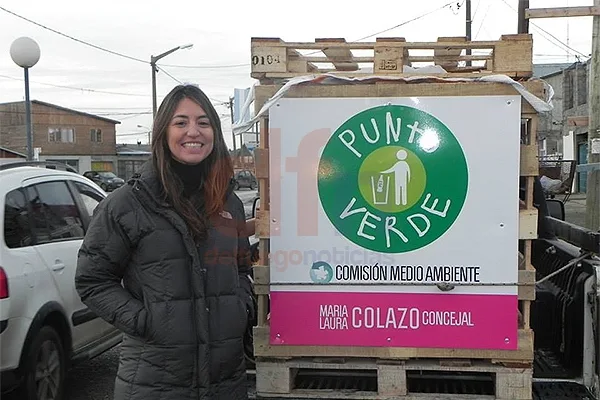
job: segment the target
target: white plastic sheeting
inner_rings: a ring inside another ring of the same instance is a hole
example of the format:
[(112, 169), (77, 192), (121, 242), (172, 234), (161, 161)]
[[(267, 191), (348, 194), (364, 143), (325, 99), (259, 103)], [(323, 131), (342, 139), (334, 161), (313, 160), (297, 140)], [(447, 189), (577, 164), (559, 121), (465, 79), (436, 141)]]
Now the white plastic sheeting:
[[(407, 70), (411, 67), (405, 67), (405, 74), (415, 73), (415, 76), (405, 76), (401, 77), (374, 75), (369, 75), (358, 77), (346, 77), (329, 74), (310, 75), (295, 77), (288, 80), (275, 95), (268, 99), (260, 110), (252, 119), (233, 125), (233, 130), (235, 134), (240, 134), (251, 130), (254, 125), (269, 109), (274, 104), (288, 91), (293, 87), (300, 84), (338, 84), (342, 81), (359, 84), (366, 82), (371, 83), (377, 81), (393, 81), (416, 82), (422, 81), (435, 82), (491, 82), (502, 83), (512, 85), (533, 108), (538, 112), (544, 112), (551, 111), (553, 107), (551, 101), (554, 93), (551, 86), (544, 82), (549, 96), (544, 100), (539, 98), (531, 93), (520, 83), (505, 75), (491, 75), (474, 78), (444, 78), (433, 75), (423, 75), (423, 73), (432, 73), (423, 69)], [(250, 94), (246, 100), (242, 110), (242, 115), (246, 115), (250, 114), (250, 108), (253, 102), (255, 85), (251, 89)]]

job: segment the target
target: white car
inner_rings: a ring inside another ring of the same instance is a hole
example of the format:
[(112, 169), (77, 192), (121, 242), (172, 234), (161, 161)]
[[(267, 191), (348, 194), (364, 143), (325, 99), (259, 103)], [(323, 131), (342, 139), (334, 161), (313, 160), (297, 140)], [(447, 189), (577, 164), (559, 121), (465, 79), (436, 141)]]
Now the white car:
[(23, 162), (0, 165), (0, 372), (3, 392), (15, 389), (21, 391), (19, 398), (26, 400), (58, 400), (62, 398), (66, 372), (73, 363), (94, 357), (121, 342), (121, 332), (93, 314), (80, 300), (74, 284), (78, 252), (94, 209), (107, 194), (89, 179), (75, 173), (60, 169), (61, 164), (42, 162)]

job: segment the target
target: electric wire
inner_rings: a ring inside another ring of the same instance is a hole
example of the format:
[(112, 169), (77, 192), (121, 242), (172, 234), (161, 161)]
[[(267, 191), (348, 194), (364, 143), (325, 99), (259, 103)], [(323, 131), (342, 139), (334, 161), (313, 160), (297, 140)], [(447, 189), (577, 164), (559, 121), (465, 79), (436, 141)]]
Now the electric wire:
[[(38, 84), (57, 88), (75, 90), (84, 92), (97, 93), (116, 95), (130, 96), (143, 97), (151, 97), (151, 94), (146, 94), (128, 93), (108, 91), (96, 89), (83, 88), (63, 85), (59, 85), (53, 84), (32, 80), (29, 82)], [(0, 74), (0, 78), (8, 79), (12, 80), (21, 81), (25, 80), (22, 78), (18, 78)]]
[[(563, 42), (555, 36), (544, 29), (540, 27), (533, 22), (530, 21), (529, 24), (540, 31), (546, 34), (552, 38), (561, 45), (562, 45), (564, 50), (570, 50), (586, 58), (590, 55), (586, 55), (571, 47)], [(518, 13), (518, 10), (517, 10), (505, 0), (502, 0), (503, 3), (513, 11)], [(562, 48), (553, 42), (543, 35), (540, 36), (544, 37), (548, 41), (558, 47)]]
[(149, 62), (144, 60), (121, 53), (111, 50), (105, 48), (88, 42), (74, 37), (49, 27), (25, 17), (5, 8), (5, 7), (0, 6), (0, 10), (33, 24), (44, 29), (67, 38), (74, 41), (96, 49), (105, 52), (118, 56), (131, 60), (138, 62), (149, 64)]

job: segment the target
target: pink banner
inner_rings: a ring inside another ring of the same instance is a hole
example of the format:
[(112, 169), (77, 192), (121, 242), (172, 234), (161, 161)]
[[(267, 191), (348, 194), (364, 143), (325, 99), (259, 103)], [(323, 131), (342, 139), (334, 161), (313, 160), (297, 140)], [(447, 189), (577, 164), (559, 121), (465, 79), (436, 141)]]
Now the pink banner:
[(517, 350), (517, 317), (518, 297), (513, 295), (481, 295), (433, 294), (315, 292), (273, 292), (271, 294), (270, 316), (271, 336), (270, 341), (271, 345), (320, 345), (390, 347), (404, 347)]

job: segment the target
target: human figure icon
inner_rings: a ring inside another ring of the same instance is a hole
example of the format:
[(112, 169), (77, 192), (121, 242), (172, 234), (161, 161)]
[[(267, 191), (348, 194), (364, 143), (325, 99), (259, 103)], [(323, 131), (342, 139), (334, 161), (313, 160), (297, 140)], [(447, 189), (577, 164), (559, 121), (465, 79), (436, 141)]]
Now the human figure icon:
[(405, 161), (408, 155), (405, 150), (402, 149), (397, 151), (396, 156), (398, 160), (392, 167), (380, 173), (394, 173), (395, 197), (395, 205), (407, 205), (408, 201), (407, 196), (408, 184), (410, 180), (410, 165)]

